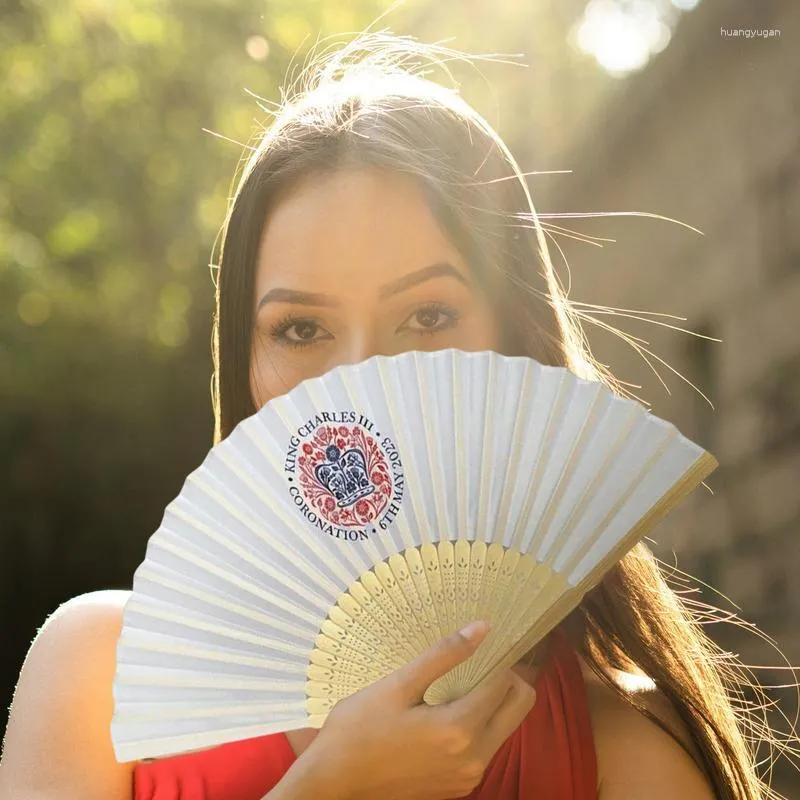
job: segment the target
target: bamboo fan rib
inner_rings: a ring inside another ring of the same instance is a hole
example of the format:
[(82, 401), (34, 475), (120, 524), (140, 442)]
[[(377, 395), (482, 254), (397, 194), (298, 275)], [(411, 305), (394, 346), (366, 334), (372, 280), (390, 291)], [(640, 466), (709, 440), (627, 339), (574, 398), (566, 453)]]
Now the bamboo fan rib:
[(149, 542), (145, 559), (136, 572), (118, 646), (112, 738), (119, 761), (166, 755), (301, 727), (319, 727), (336, 702), (403, 665), (441, 638), (474, 619), (487, 619), (493, 628), (476, 655), (434, 683), (424, 698), (431, 703), (448, 702), (519, 659), (567, 615), (614, 564), (717, 465), (714, 459), (671, 426), (601, 385), (529, 359), (451, 350), (370, 359), (306, 381), (245, 420), (191, 473)]

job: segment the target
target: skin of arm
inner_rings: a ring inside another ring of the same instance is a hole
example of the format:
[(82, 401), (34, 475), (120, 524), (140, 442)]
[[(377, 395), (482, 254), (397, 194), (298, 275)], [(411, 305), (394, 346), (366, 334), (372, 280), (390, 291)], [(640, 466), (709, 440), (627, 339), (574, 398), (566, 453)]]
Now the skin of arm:
[(115, 667), (116, 644), (122, 621), (122, 610), (128, 592), (108, 591), (79, 596), (65, 603), (50, 616), (36, 636), (24, 662), (13, 700), (0, 763), (0, 800), (131, 800), (133, 764), (118, 764), (113, 754), (109, 729), (113, 709), (112, 686)]
[(296, 761), (292, 765), (278, 785), (261, 800), (305, 800), (312, 797), (316, 800), (347, 800), (335, 788), (335, 770), (329, 777), (310, 757), (311, 753), (306, 752)]

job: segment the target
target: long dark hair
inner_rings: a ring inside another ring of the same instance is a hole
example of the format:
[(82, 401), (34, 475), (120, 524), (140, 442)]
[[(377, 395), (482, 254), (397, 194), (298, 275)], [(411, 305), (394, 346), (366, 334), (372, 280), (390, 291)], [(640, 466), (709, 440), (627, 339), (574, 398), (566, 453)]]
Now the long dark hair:
[[(239, 421), (256, 411), (249, 387), (255, 265), (264, 221), (283, 191), (302, 178), (325, 171), (366, 167), (410, 174), (419, 182), (440, 225), (463, 255), (504, 323), (504, 354), (530, 356), (546, 364), (565, 365), (583, 377), (603, 381), (620, 391), (611, 374), (593, 360), (579, 323), (553, 268), (543, 228), (534, 208), (524, 175), (496, 131), (455, 93), (418, 75), (414, 65), (441, 57), (442, 48), (427, 48), (407, 39), (374, 34), (361, 37), (313, 64), (285, 101), (266, 133), (256, 142), (242, 172), (224, 225), (219, 259), (213, 336), (215, 441), (226, 438)], [(738, 682), (744, 675), (730, 655), (723, 668), (721, 654), (665, 580), (658, 563), (644, 544), (637, 545), (584, 599), (565, 625), (584, 658), (606, 684), (664, 729), (694, 757), (720, 799), (753, 800), (775, 795), (759, 778), (745, 735), (768, 732), (734, 704)], [(616, 668), (649, 676), (671, 704), (691, 740), (620, 688), (612, 676)]]

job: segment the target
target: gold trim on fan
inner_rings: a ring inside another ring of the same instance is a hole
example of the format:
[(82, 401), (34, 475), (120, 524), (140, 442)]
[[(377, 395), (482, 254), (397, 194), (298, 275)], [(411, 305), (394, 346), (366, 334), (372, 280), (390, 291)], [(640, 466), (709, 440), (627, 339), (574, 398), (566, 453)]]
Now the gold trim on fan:
[(309, 726), (320, 727), (335, 703), (402, 666), (443, 637), (478, 617), (492, 624), (486, 640), (474, 656), (432, 684), (424, 700), (433, 705), (458, 698), (483, 681), (514, 665), (572, 610), (609, 569), (717, 467), (717, 460), (705, 452), (614, 548), (576, 587), (569, 587), (564, 576), (554, 571), (551, 564), (497, 543), (474, 542), (463, 539), (422, 544), (391, 556), (361, 575), (337, 601), (320, 629), (307, 671), (306, 698)]

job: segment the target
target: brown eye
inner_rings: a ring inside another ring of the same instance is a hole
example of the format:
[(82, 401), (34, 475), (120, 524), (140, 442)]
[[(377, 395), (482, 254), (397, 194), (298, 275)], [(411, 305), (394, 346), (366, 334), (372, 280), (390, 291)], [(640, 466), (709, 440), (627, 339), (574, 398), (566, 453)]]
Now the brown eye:
[(437, 326), (440, 321), (443, 313), (437, 309), (424, 309), (419, 311), (415, 314), (415, 318), (421, 327), (426, 328), (432, 328)]
[(315, 320), (310, 318), (299, 318), (290, 316), (285, 318), (270, 328), (270, 336), (277, 343), (286, 347), (301, 348), (316, 345), (327, 339), (332, 339), (331, 334)]
[[(310, 321), (303, 321), (292, 324), (285, 332), (287, 338), (294, 341), (308, 341), (313, 340), (318, 332), (319, 328), (316, 322)], [(294, 330), (294, 335), (290, 334)]]
[(441, 304), (432, 304), (418, 309), (412, 313), (400, 329), (420, 334), (432, 334), (455, 327), (458, 323), (460, 315), (457, 309)]

